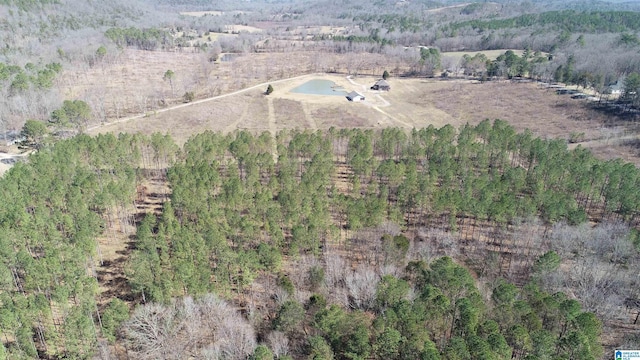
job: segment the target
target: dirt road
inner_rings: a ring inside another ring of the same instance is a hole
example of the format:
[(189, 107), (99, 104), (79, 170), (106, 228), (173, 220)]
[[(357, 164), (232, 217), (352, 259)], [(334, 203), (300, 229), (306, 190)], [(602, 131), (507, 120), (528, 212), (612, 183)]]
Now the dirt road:
[(13, 166), (16, 162), (21, 161), (27, 157), (30, 153), (15, 154), (7, 153), (0, 152), (0, 177)]

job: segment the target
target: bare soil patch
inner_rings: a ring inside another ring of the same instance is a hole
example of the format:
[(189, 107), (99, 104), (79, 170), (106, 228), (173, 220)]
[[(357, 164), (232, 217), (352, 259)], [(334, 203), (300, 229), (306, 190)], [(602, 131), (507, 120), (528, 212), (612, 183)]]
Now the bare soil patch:
[(0, 176), (1, 176), (12, 167), (15, 163), (26, 160), (29, 154), (33, 152), (32, 150), (26, 152), (20, 149), (17, 146), (14, 145), (10, 146), (3, 146), (0, 150)]

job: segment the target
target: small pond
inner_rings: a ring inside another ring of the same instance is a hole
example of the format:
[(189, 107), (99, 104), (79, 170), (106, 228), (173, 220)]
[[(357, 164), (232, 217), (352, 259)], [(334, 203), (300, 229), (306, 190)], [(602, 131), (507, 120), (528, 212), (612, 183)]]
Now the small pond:
[(346, 96), (347, 92), (341, 86), (337, 85), (332, 81), (329, 80), (315, 79), (307, 82), (289, 91), (295, 93), (309, 94), (316, 95), (329, 95)]

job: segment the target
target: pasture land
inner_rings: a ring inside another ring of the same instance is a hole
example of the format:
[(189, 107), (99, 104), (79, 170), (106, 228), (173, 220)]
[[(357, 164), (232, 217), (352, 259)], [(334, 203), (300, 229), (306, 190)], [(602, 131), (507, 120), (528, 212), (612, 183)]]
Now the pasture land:
[(180, 12), (180, 15), (196, 17), (202, 17), (207, 15), (216, 16), (220, 16), (224, 14), (224, 12), (222, 11), (194, 11), (192, 12)]
[[(310, 129), (349, 128), (353, 127), (379, 129), (386, 127), (417, 128), (429, 126), (440, 127), (449, 124), (457, 128), (465, 123), (476, 124), (485, 119), (504, 119), (520, 131), (530, 129), (536, 136), (570, 139), (575, 133), (581, 133), (582, 146), (592, 147), (594, 152), (604, 158), (620, 157), (640, 165), (637, 147), (633, 137), (621, 141), (615, 140), (629, 131), (629, 125), (622, 120), (612, 121), (611, 116), (590, 108), (585, 102), (558, 95), (552, 90), (546, 89), (535, 83), (491, 82), (481, 84), (465, 80), (450, 80), (403, 78), (390, 78), (391, 92), (381, 92), (368, 90), (377, 78), (373, 77), (348, 78), (344, 75), (326, 74), (313, 74), (273, 84), (275, 91), (269, 96), (263, 95), (264, 89), (258, 87), (230, 96), (114, 124), (96, 128), (91, 132), (140, 132), (148, 134), (158, 131), (170, 133), (178, 143), (183, 143), (191, 136), (205, 130), (221, 131), (226, 133), (241, 129), (257, 132), (287, 129)], [(319, 78), (330, 80), (348, 91), (358, 91), (367, 97), (363, 103), (353, 103), (340, 96), (326, 96), (291, 93), (290, 90), (310, 80)]]
[(259, 28), (253, 26), (241, 25), (226, 25), (224, 30), (228, 33), (234, 33), (247, 32), (251, 33), (262, 32), (263, 30)]
[[(417, 128), (432, 125), (438, 127), (448, 124), (458, 127), (466, 123), (474, 124), (486, 119), (504, 119), (520, 130), (529, 129), (537, 136), (571, 139), (573, 134), (580, 134), (581, 145), (592, 148), (595, 153), (604, 158), (621, 157), (640, 166), (640, 155), (634, 122), (589, 108), (586, 101), (558, 95), (551, 89), (546, 89), (535, 83), (494, 82), (480, 83), (462, 79), (390, 78), (391, 92), (376, 92), (368, 89), (378, 79), (373, 76), (346, 77), (352, 58), (335, 55), (322, 57), (313, 52), (239, 54), (231, 62), (208, 62), (208, 54), (195, 52), (148, 52), (128, 49), (108, 56), (107, 60), (91, 68), (65, 72), (56, 83), (66, 99), (82, 98), (94, 109), (95, 121), (89, 125), (89, 133), (106, 132), (168, 132), (182, 144), (192, 135), (205, 130), (231, 132), (237, 129), (274, 132), (283, 129), (319, 129), (355, 127), (377, 129), (385, 127)], [(360, 91), (367, 99), (362, 103), (350, 103), (344, 97), (295, 94), (288, 91), (309, 80), (318, 78), (331, 80), (348, 91)], [(243, 89), (249, 89), (236, 94), (177, 109), (170, 108), (182, 104), (182, 95), (188, 91), (194, 91), (198, 100), (231, 93)], [(372, 55), (367, 72), (376, 74), (389, 67)], [(275, 92), (267, 97), (262, 94), (268, 83), (273, 83)], [(176, 74), (172, 81), (163, 80), (163, 75), (169, 68)], [(311, 73), (332, 67), (341, 74)], [(147, 114), (144, 118), (125, 121), (132, 114)], [(496, 56), (504, 51), (495, 51), (486, 55)], [(257, 83), (265, 86), (253, 88)]]

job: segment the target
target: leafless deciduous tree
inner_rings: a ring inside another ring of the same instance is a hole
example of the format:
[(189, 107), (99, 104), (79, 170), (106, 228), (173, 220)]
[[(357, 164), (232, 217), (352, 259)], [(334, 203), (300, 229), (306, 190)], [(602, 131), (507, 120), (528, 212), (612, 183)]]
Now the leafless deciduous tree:
[(116, 359), (118, 358), (114, 353), (109, 345), (106, 340), (102, 340), (98, 342), (97, 349), (96, 353), (93, 358), (95, 360), (107, 360)]
[(350, 305), (358, 309), (367, 310), (371, 310), (375, 305), (376, 289), (381, 277), (379, 275), (372, 267), (366, 266), (359, 266), (356, 270), (346, 276), (345, 281), (349, 293)]
[(188, 297), (175, 301), (172, 305), (149, 304), (139, 307), (134, 313), (130, 320), (123, 325), (123, 332), (127, 339), (128, 351), (138, 359), (178, 359), (194, 357), (234, 359), (245, 359), (253, 352), (256, 346), (256, 337), (252, 326), (234, 309), (224, 301), (210, 294), (198, 299)]
[(565, 256), (582, 255), (589, 255), (594, 254), (616, 263), (624, 262), (633, 252), (633, 246), (628, 239), (629, 231), (629, 226), (619, 222), (612, 223), (603, 223), (593, 228), (588, 224), (583, 224), (576, 226), (570, 226), (563, 223), (559, 223), (554, 226), (550, 237), (552, 248)]
[(182, 322), (178, 321), (175, 307), (168, 307), (158, 304), (149, 304), (139, 308), (125, 326), (125, 331), (129, 340), (132, 352), (140, 359), (178, 359), (182, 353), (182, 349), (178, 349), (173, 342), (178, 336)]
[(632, 298), (636, 296), (633, 289), (637, 288), (637, 274), (639, 269), (636, 262), (637, 253), (629, 239), (629, 227), (622, 223), (615, 222), (600, 224), (594, 228), (587, 224), (572, 226), (565, 224), (557, 224), (552, 228), (550, 237), (551, 247), (561, 255), (565, 260), (570, 262), (570, 266), (562, 266), (555, 272), (546, 275), (541, 279), (545, 287), (553, 291), (563, 291), (576, 297), (582, 303), (584, 310), (593, 312), (602, 316), (609, 316), (613, 320), (623, 320), (625, 298)]
[(325, 283), (326, 287), (332, 289), (344, 286), (345, 276), (345, 272), (348, 268), (347, 263), (344, 258), (336, 254), (326, 254), (325, 257)]
[(281, 332), (277, 331), (273, 331), (267, 335), (267, 341), (274, 355), (278, 358), (289, 354), (289, 341), (285, 334)]
[(571, 271), (569, 284), (577, 298), (581, 299), (584, 309), (601, 315), (618, 313), (614, 309), (622, 305), (625, 296), (624, 291), (619, 290), (625, 288), (625, 274), (615, 264), (600, 262), (592, 258), (585, 257), (576, 262)]

